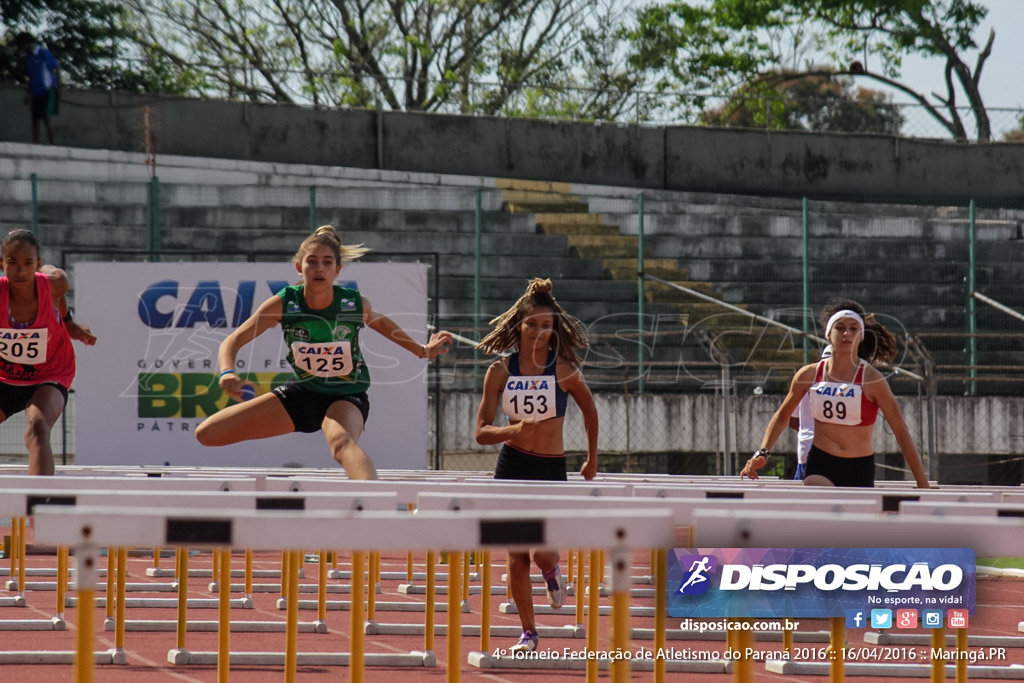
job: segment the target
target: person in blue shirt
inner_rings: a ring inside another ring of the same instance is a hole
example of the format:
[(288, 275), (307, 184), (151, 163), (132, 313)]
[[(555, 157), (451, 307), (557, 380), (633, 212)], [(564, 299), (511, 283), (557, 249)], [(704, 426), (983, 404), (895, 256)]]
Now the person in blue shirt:
[(29, 78), (28, 88), (25, 97), (26, 105), (30, 103), (33, 143), (40, 144), (40, 121), (45, 125), (49, 143), (54, 144), (54, 138), (50, 117), (57, 114), (59, 105), (59, 63), (49, 50), (41, 46), (33, 36), (25, 31), (16, 35), (15, 43), (24, 54)]

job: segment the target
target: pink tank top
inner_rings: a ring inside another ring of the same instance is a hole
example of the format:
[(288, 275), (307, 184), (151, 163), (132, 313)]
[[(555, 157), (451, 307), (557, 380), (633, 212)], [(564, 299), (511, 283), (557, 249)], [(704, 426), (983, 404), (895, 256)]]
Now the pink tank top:
[(72, 343), (65, 326), (54, 306), (49, 276), (36, 272), (35, 279), (38, 302), (38, 308), (35, 320), (19, 330), (10, 321), (10, 291), (8, 277), (0, 277), (0, 381), (14, 385), (32, 385), (48, 382), (56, 382), (68, 390), (75, 375), (76, 367)]

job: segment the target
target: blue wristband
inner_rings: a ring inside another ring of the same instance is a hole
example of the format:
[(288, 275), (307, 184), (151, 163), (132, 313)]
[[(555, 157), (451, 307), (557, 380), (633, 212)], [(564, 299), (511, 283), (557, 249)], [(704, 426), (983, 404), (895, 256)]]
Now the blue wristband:
[(236, 372), (232, 369), (228, 369), (228, 370), (221, 371), (218, 375), (218, 379), (222, 377), (227, 374)]

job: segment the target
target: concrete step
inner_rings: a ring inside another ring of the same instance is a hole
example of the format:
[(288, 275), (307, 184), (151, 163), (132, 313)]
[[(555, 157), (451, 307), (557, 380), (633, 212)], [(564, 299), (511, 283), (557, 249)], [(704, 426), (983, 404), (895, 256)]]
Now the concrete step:
[(536, 222), (539, 224), (568, 224), (581, 225), (585, 224), (598, 225), (602, 225), (606, 223), (606, 218), (603, 214), (583, 212), (584, 213), (540, 213), (536, 214)]
[[(617, 302), (636, 307), (636, 284), (600, 278), (595, 279), (563, 278), (554, 283), (553, 293), (561, 304), (571, 309), (574, 302), (582, 300), (592, 301)], [(524, 292), (524, 280), (522, 276), (513, 277), (481, 277), (481, 298), (498, 300), (506, 299), (509, 306)], [(440, 296), (449, 299), (460, 298), (473, 295), (473, 278), (469, 276), (444, 276), (441, 281)]]
[(604, 225), (593, 223), (537, 223), (537, 231), (545, 234), (577, 236), (582, 235), (609, 236), (619, 236), (619, 227), (616, 225)]
[[(619, 269), (625, 269), (631, 271), (635, 274), (638, 267), (638, 260), (634, 252), (633, 256), (622, 258), (606, 258), (602, 260), (605, 270)], [(647, 258), (645, 249), (644, 268), (645, 272), (652, 272), (652, 270), (660, 270), (671, 271), (679, 266), (676, 259), (666, 258)]]
[[(647, 266), (645, 260), (644, 273), (667, 280), (675, 280), (688, 277), (688, 272), (679, 268), (674, 266), (667, 268), (651, 268)], [(635, 280), (637, 276), (637, 269), (621, 268), (606, 269), (605, 274), (611, 278), (621, 280)], [(648, 281), (649, 284), (657, 284), (652, 281)]]

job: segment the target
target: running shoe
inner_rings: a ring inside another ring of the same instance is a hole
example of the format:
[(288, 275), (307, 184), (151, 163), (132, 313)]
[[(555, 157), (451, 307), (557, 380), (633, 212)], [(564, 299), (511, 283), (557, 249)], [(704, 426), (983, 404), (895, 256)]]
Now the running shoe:
[(532, 630), (524, 630), (517, 644), (510, 648), (510, 652), (514, 653), (521, 652), (532, 652), (537, 649), (539, 637), (537, 632)]
[(542, 572), (545, 580), (547, 596), (550, 606), (557, 609), (564, 605), (566, 598), (566, 578), (561, 574), (559, 566), (556, 566), (550, 573)]

